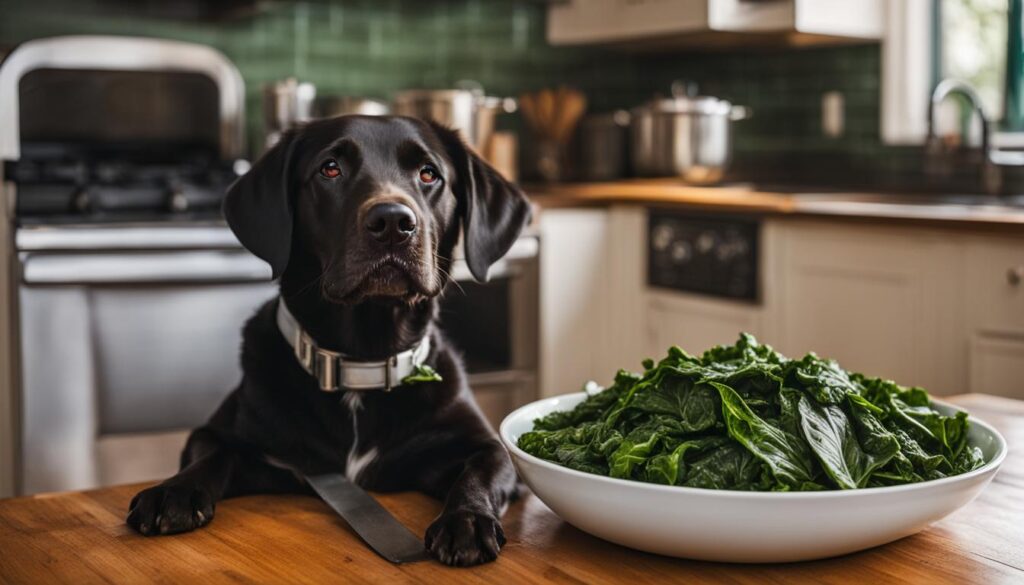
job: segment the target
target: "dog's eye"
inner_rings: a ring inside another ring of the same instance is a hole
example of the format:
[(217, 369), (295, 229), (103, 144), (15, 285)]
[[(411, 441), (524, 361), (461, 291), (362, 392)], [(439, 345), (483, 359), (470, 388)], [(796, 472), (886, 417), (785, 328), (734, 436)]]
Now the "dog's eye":
[(331, 179), (336, 178), (341, 175), (341, 170), (339, 164), (334, 160), (328, 160), (321, 165), (320, 170), (320, 174), (325, 177)]
[(422, 168), (419, 173), (419, 177), (422, 183), (427, 184), (432, 184), (436, 182), (441, 178), (438, 172), (433, 166), (427, 165)]

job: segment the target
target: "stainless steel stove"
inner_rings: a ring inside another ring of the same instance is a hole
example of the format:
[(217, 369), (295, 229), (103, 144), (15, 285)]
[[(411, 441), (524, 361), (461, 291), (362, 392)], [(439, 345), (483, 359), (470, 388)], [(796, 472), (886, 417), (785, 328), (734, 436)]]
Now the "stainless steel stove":
[(173, 470), (185, 430), (202, 422), (240, 378), (237, 356), (241, 325), (258, 305), (275, 294), (268, 267), (242, 248), (221, 220), (220, 201), (225, 189), (246, 166), (243, 155), (244, 86), (235, 67), (220, 53), (204, 46), (163, 40), (116, 37), (65, 37), (27, 42), (11, 53), (0, 67), (0, 153), (7, 206), (5, 245), (15, 248), (6, 291), (15, 325), (7, 358), (14, 367), (3, 396), (9, 406), (4, 426), (16, 447), (7, 457), (17, 493), (73, 489), (153, 478)]

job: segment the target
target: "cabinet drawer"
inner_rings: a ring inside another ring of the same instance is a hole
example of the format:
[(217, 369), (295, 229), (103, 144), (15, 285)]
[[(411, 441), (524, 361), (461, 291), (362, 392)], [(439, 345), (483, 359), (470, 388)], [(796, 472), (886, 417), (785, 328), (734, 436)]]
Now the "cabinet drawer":
[(984, 393), (1024, 400), (1024, 338), (1006, 338), (977, 335), (972, 338), (970, 345), (970, 391), (976, 393)]
[(1024, 239), (1014, 240), (983, 240), (972, 242), (968, 245), (966, 268), (966, 298), (970, 322), (974, 329), (989, 332), (1024, 334)]
[(716, 345), (732, 345), (743, 331), (759, 336), (762, 332), (761, 310), (740, 303), (707, 299), (694, 296), (659, 292), (652, 293), (647, 310), (648, 354), (657, 361), (665, 356), (668, 348), (675, 345), (696, 356)]

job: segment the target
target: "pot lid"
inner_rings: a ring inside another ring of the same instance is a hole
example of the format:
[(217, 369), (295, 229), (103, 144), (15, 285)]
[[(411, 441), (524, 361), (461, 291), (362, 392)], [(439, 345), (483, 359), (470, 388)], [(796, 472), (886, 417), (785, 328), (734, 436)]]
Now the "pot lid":
[(732, 104), (728, 101), (711, 96), (677, 96), (670, 98), (656, 98), (636, 108), (636, 111), (644, 113), (685, 114), (718, 115), (727, 115), (731, 112)]
[(698, 95), (698, 85), (692, 81), (676, 80), (671, 85), (671, 97), (667, 98), (657, 96), (652, 100), (636, 108), (637, 112), (650, 113), (681, 114), (716, 115), (729, 115), (732, 109), (731, 103), (713, 96), (704, 96)]
[(395, 92), (393, 100), (398, 101), (431, 100), (445, 100), (474, 99), (479, 95), (471, 90), (459, 89), (408, 89)]

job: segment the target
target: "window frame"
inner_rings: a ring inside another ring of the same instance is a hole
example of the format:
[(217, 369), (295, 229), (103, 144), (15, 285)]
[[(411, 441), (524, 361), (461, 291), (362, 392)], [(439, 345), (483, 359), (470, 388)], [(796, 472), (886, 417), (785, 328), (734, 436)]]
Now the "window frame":
[[(880, 134), (884, 144), (898, 146), (919, 146), (924, 144), (928, 131), (928, 106), (933, 88), (942, 79), (941, 66), (941, 24), (936, 6), (940, 0), (890, 0), (886, 3), (885, 28), (882, 45), (881, 118)], [(1008, 131), (998, 128), (991, 137), (991, 146), (995, 148), (1024, 148), (1024, 131)], [(922, 21), (930, 25), (921, 26)]]

